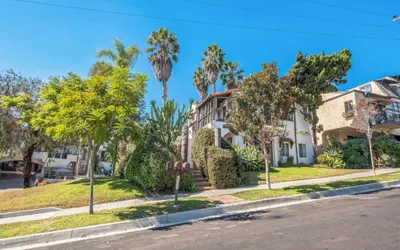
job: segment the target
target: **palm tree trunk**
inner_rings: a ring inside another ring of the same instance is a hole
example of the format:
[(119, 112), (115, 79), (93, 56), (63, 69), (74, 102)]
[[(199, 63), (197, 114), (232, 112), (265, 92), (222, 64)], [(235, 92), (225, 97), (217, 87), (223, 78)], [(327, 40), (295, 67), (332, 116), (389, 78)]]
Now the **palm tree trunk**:
[(167, 91), (168, 93), (167, 81), (163, 81), (162, 84), (162, 97), (163, 103), (166, 103), (168, 100), (168, 96)]
[(200, 91), (200, 95), (201, 101), (204, 101), (208, 96), (208, 91), (206, 90), (202, 90), (204, 91)]
[(217, 92), (216, 87), (216, 82), (214, 82), (213, 85), (213, 93), (216, 93)]

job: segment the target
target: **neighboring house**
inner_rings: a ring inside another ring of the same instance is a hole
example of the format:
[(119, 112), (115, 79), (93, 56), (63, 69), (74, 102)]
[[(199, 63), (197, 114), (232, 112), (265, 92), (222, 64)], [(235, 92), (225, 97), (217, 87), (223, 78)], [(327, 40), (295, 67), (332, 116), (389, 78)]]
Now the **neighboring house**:
[(378, 133), (392, 134), (398, 141), (400, 138), (400, 105), (400, 76), (386, 77), (360, 85), (347, 91), (323, 94), (324, 103), (320, 107), (317, 112), (319, 119), (319, 123), (323, 125), (323, 131), (318, 136), (319, 141), (318, 144), (319, 152), (322, 152), (329, 144), (331, 138), (337, 138), (342, 144), (353, 138), (364, 137), (361, 133), (357, 131), (357, 125), (354, 120), (353, 107), (361, 100), (366, 100), (374, 105), (379, 114), (375, 122), (376, 124), (373, 129)]
[[(225, 124), (225, 119), (229, 119), (229, 110), (233, 109), (232, 93), (239, 90), (229, 90), (212, 94), (203, 101), (193, 106), (194, 119), (190, 122), (189, 137), (189, 157), (188, 161), (192, 164), (191, 159), (191, 147), (194, 135), (198, 130), (202, 128), (221, 129), (221, 136), (234, 145), (242, 146), (246, 146), (246, 142), (242, 136), (232, 134)], [(304, 121), (303, 115), (300, 111), (301, 107), (296, 104), (296, 113), (289, 115), (287, 120), (282, 121), (282, 126), (287, 129), (288, 134), (286, 138), (284, 139), (275, 138), (271, 145), (271, 160), (274, 166), (278, 166), (278, 162), (286, 162), (289, 157), (293, 158), (294, 163), (302, 163), (309, 164), (313, 163), (313, 154), (312, 139), (310, 131), (310, 127), (308, 123)]]
[[(38, 177), (62, 176), (87, 175), (87, 148), (81, 148), (78, 155), (77, 149), (73, 147), (67, 147), (64, 149), (56, 149), (51, 154), (40, 148), (36, 149), (32, 156), (32, 172)], [(17, 153), (11, 157), (5, 153), (0, 159), (0, 166), (2, 170), (15, 170), (18, 168), (23, 166), (23, 158), (21, 153)], [(103, 161), (100, 161), (100, 166), (107, 170), (111, 170), (111, 163)], [(102, 159), (106, 149), (105, 145), (99, 149), (99, 158)]]

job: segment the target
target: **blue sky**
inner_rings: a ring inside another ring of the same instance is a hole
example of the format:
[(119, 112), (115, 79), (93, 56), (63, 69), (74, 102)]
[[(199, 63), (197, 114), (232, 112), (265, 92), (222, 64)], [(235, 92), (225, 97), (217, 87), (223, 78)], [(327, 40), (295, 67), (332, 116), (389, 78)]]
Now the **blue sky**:
[[(56, 0), (37, 0), (49, 3), (60, 4), (161, 17), (169, 19), (180, 19), (209, 22), (258, 28), (277, 29), (304, 32), (337, 34), (341, 36), (308, 35), (299, 33), (226, 27), (129, 16), (107, 14), (23, 3), (6, 0), (0, 0), (0, 71), (12, 68), (28, 76), (38, 76), (46, 80), (52, 75), (63, 75), (71, 71), (84, 76), (95, 61), (95, 54), (99, 49), (112, 46), (112, 38), (118, 38), (126, 45), (137, 44), (143, 52), (134, 71), (146, 73), (150, 76), (145, 101), (155, 100), (161, 104), (161, 84), (155, 80), (151, 67), (147, 62), (147, 57), (144, 53), (146, 46), (145, 41), (153, 30), (164, 27), (176, 33), (181, 47), (178, 64), (174, 65), (172, 76), (169, 81), (169, 98), (186, 104), (191, 97), (198, 101), (198, 95), (192, 84), (193, 71), (200, 65), (203, 51), (212, 43), (217, 43), (226, 54), (226, 60), (239, 61), (246, 74), (259, 71), (263, 62), (276, 61), (281, 69), (281, 74), (286, 73), (293, 64), (298, 50), (308, 54), (324, 52), (329, 53), (345, 48), (351, 49), (353, 65), (347, 76), (348, 84), (338, 87), (343, 90), (370, 80), (389, 75), (399, 74), (400, 42), (400, 23), (391, 23), (391, 15), (400, 15), (400, 2), (396, 0), (354, 0), (350, 1), (338, 0), (312, 0), (319, 2), (366, 10), (375, 13), (387, 14), (387, 17), (325, 6), (299, 0), (282, 0), (278, 1), (266, 0), (198, 0), (205, 2), (254, 9), (247, 10), (205, 5), (186, 0)], [(314, 20), (310, 18), (323, 18), (385, 26), (379, 27)], [(351, 36), (376, 37), (394, 39), (384, 40), (348, 37)], [(301, 15), (309, 18), (299, 18), (291, 15)], [(278, 15), (273, 12), (285, 13), (290, 15)], [(223, 90), (222, 86), (218, 82), (218, 90)]]

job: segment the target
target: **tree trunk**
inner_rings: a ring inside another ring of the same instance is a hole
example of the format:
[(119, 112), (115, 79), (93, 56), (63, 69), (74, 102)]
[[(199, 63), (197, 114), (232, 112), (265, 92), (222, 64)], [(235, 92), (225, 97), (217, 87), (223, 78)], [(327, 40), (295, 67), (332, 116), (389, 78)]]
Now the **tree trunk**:
[(266, 181), (267, 189), (270, 190), (271, 190), (270, 176), (270, 172), (268, 160), (269, 157), (268, 156), (267, 150), (264, 146), (263, 152), (264, 150), (264, 156), (266, 172)]
[(168, 95), (167, 91), (168, 93), (167, 81), (163, 81), (165, 82), (162, 82), (162, 97), (163, 103), (166, 103), (168, 100)]
[(117, 160), (118, 156), (117, 151), (118, 153), (118, 143), (115, 143), (115, 146), (114, 151), (115, 149), (114, 155), (112, 161), (113, 161), (112, 164), (112, 169), (111, 176), (114, 176), (115, 174)]
[(217, 92), (216, 87), (216, 82), (215, 82), (211, 85), (213, 85), (213, 93), (216, 93)]
[(318, 143), (317, 130), (317, 126), (314, 121), (313, 119), (312, 129), (313, 145), (313, 154), (314, 152), (313, 158), (315, 164), (317, 161), (317, 147)]
[(208, 96), (208, 90), (202, 90), (204, 91), (200, 91), (200, 95), (201, 101), (204, 101)]
[(86, 154), (86, 172), (87, 178), (90, 178), (90, 168), (89, 163), (91, 150), (89, 146), (88, 147)]
[(30, 145), (23, 153), (23, 165), (24, 163), (23, 170), (23, 188), (30, 188), (31, 186), (31, 179), (32, 161), (32, 156), (34, 151), (36, 147), (36, 145), (32, 144), (34, 145)]
[(97, 158), (97, 154), (98, 150), (100, 147), (100, 145), (94, 145), (94, 143), (90, 138), (88, 141), (88, 144), (90, 152), (89, 162), (90, 182), (90, 187), (89, 206), (89, 214), (93, 214), (93, 198), (94, 180), (94, 170)]
[(373, 152), (372, 143), (371, 139), (368, 139), (369, 145), (370, 155), (371, 163), (373, 171), (374, 177), (376, 177), (375, 167), (374, 160)]

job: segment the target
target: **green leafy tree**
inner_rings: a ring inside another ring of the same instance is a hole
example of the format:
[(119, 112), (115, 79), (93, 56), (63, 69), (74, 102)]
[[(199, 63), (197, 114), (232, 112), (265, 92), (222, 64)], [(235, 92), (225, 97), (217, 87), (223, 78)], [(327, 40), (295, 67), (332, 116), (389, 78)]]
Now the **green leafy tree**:
[(140, 129), (135, 120), (138, 115), (138, 105), (142, 102), (148, 77), (143, 74), (130, 74), (128, 68), (114, 67), (111, 75), (107, 76), (96, 75), (86, 79), (82, 79), (78, 76), (71, 73), (65, 77), (52, 79), (47, 86), (42, 89), (41, 94), (41, 112), (38, 119), (35, 120), (35, 127), (46, 127), (46, 134), (56, 139), (64, 140), (72, 138), (81, 138), (86, 140), (90, 154), (89, 158), (90, 186), (89, 213), (93, 215), (93, 188), (95, 164), (99, 148), (106, 143), (108, 143), (120, 133), (127, 126), (134, 130)]
[(157, 31), (153, 31), (150, 36), (145, 42), (150, 46), (146, 49), (146, 53), (150, 53), (148, 60), (152, 65), (156, 79), (162, 83), (162, 97), (163, 103), (167, 102), (168, 98), (168, 88), (167, 83), (170, 77), (172, 72), (173, 62), (178, 63), (178, 56), (177, 56), (180, 52), (180, 46), (175, 35), (172, 31), (171, 33), (165, 28), (161, 28)]
[(269, 189), (271, 188), (270, 183), (270, 167), (268, 161), (270, 154), (269, 147), (274, 138), (281, 138), (286, 136), (287, 132), (285, 128), (281, 126), (281, 119), (289, 114), (292, 110), (293, 104), (295, 101), (295, 90), (292, 86), (292, 81), (293, 77), (290, 74), (283, 77), (278, 76), (279, 69), (275, 62), (267, 64), (263, 64), (263, 71), (251, 75), (243, 81), (240, 91), (233, 93), (234, 104), (236, 108), (230, 112), (231, 118), (228, 122), (228, 126), (232, 132), (245, 136), (247, 142), (262, 150), (264, 158), (266, 174), (266, 183)]
[(349, 69), (352, 67), (350, 50), (344, 49), (337, 53), (327, 55), (323, 52), (320, 54), (313, 54), (309, 56), (300, 52), (298, 54), (296, 58), (296, 62), (290, 71), (295, 75), (295, 85), (300, 89), (302, 94), (298, 101), (307, 112), (303, 112), (306, 121), (310, 123), (313, 137), (313, 143), (314, 157), (316, 157), (317, 153), (316, 147), (318, 143), (317, 133), (322, 131), (323, 129), (322, 125), (319, 125), (319, 119), (317, 115), (317, 110), (323, 103), (322, 94), (337, 91), (335, 85), (343, 84), (347, 82), (345, 78)]
[(13, 150), (19, 151), (23, 156), (23, 188), (30, 188), (30, 181), (32, 166), (32, 156), (36, 147), (39, 146), (49, 145), (50, 141), (48, 137), (45, 136), (44, 131), (40, 128), (33, 128), (32, 122), (38, 114), (39, 110), (39, 99), (37, 94), (39, 89), (44, 85), (44, 82), (38, 78), (25, 77), (18, 73), (12, 70), (8, 70), (4, 74), (0, 74), (0, 152), (6, 152), (13, 154)]
[(114, 66), (125, 67), (129, 68), (129, 67), (133, 68), (137, 61), (140, 51), (139, 47), (135, 45), (133, 45), (128, 48), (126, 48), (122, 42), (120, 40), (114, 39), (113, 41), (113, 45), (116, 51), (117, 52), (115, 52), (110, 49), (106, 48), (99, 51), (98, 52), (96, 57), (99, 59), (100, 58), (106, 58), (112, 61), (114, 65)]
[(239, 62), (226, 61), (223, 66), (222, 73), (220, 76), (220, 79), (222, 83), (226, 88), (228, 90), (237, 88), (241, 83), (243, 81), (244, 75), (243, 77), (244, 71), (245, 70), (238, 70), (239, 64)]
[(208, 46), (207, 50), (203, 52), (204, 58), (203, 56), (202, 62), (205, 70), (206, 70), (208, 77), (209, 80), (213, 86), (213, 93), (216, 93), (216, 80), (217, 82), (219, 72), (222, 70), (224, 63), (224, 58), (225, 54), (223, 53), (221, 48), (219, 48), (217, 44), (212, 44)]
[(88, 77), (95, 76), (95, 75), (106, 76), (111, 75), (113, 70), (113, 66), (103, 61), (99, 61), (101, 62), (96, 62), (90, 69), (88, 75)]
[(201, 67), (198, 67), (193, 76), (193, 84), (197, 90), (199, 94), (201, 101), (204, 101), (208, 96), (208, 88), (210, 84), (209, 80), (208, 79), (206, 71)]

